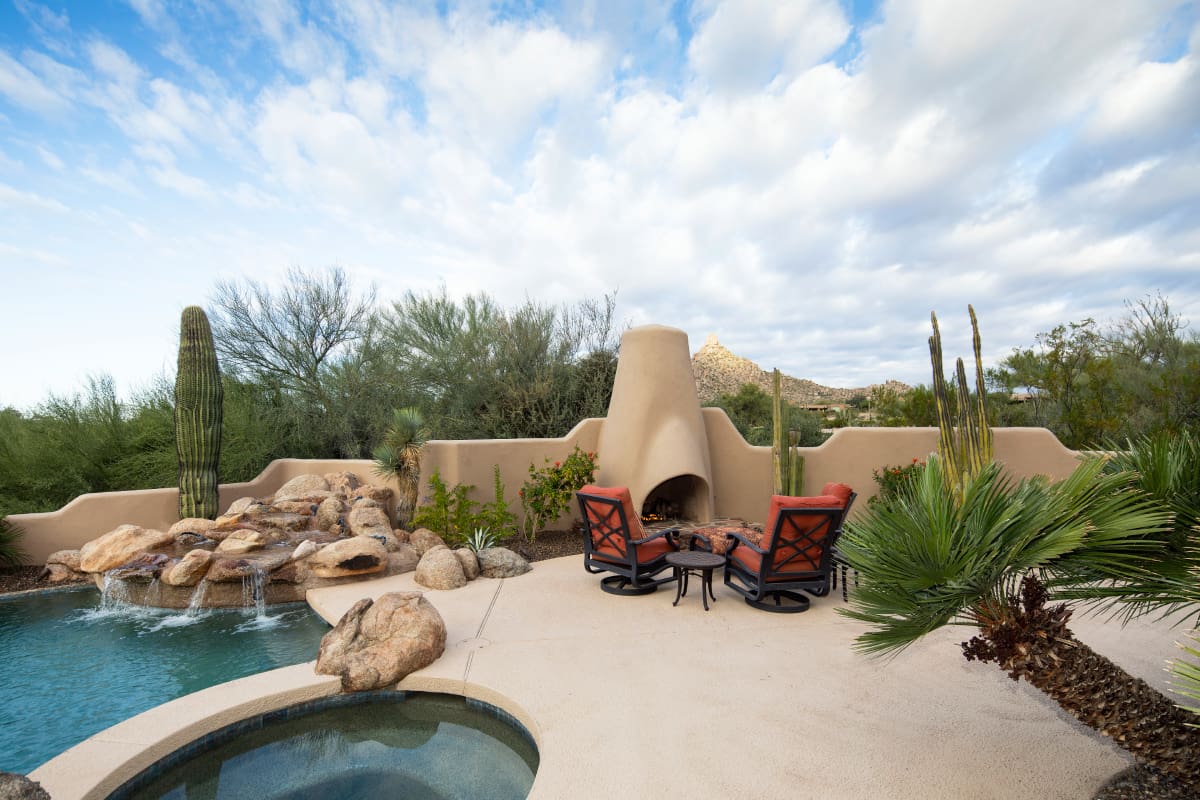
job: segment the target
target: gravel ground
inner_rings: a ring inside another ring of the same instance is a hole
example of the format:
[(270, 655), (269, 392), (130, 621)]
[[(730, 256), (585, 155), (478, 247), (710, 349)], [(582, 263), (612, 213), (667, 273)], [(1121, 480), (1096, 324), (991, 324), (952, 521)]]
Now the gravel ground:
[(1095, 796), (1094, 800), (1198, 800), (1200, 794), (1191, 791), (1178, 780), (1149, 766), (1143, 765), (1136, 765), (1113, 777)]

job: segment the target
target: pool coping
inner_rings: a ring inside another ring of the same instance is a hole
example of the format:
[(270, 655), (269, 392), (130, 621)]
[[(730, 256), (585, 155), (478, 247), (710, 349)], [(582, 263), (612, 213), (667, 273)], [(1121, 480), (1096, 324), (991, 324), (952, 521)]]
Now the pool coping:
[[(422, 590), (409, 574), (310, 591), (307, 601), (326, 621), (336, 621), (358, 598), (421, 589), (443, 616), (448, 632), (446, 652), (436, 663), (401, 680), (396, 689), (457, 694), (497, 706), (522, 723), (538, 744), (540, 764), (529, 798), (606, 798), (618, 793), (647, 796), (794, 795), (798, 784), (812, 797), (991, 798), (999, 796), (1088, 796), (1132, 761), (1123, 751), (1077, 724), (1029, 685), (1014, 683), (993, 666), (967, 663), (957, 648), (964, 629), (938, 630), (888, 662), (855, 655), (850, 645), (862, 626), (837, 614), (841, 596), (819, 598), (804, 615), (776, 615), (756, 611), (720, 583), (709, 613), (690, 594), (672, 607), (674, 591), (629, 598), (606, 595), (574, 556), (536, 563), (532, 574), (508, 580), (480, 579), (452, 592)], [(315, 675), (311, 661), (214, 686), (156, 707), (91, 737), (30, 773), (57, 800), (99, 800), (168, 753), (230, 723), (341, 691), (338, 678)], [(1080, 639), (1162, 691), (1170, 678), (1161, 668), (1182, 631), (1163, 621), (1136, 621), (1125, 628), (1095, 617), (1071, 621)], [(596, 764), (622, 766), (596, 781)]]

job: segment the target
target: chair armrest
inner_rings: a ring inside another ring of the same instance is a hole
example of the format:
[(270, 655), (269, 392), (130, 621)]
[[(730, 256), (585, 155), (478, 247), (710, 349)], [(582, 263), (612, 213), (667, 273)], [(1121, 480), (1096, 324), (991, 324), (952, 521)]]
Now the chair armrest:
[(739, 543), (749, 548), (760, 555), (766, 555), (767, 551), (754, 544), (735, 531), (730, 529), (726, 534), (730, 540), (726, 555), (731, 554), (738, 547)]
[(680, 530), (676, 528), (672, 528), (655, 532), (641, 539), (629, 541), (631, 545), (638, 546), (648, 543), (658, 538), (667, 537), (675, 546), (678, 550), (679, 536)]

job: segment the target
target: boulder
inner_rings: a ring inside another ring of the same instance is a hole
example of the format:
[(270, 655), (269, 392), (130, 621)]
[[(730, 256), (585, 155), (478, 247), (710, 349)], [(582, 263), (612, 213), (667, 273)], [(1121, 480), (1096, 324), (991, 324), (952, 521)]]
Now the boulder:
[(229, 533), (223, 541), (216, 548), (217, 553), (229, 555), (237, 555), (261, 549), (272, 542), (271, 537), (261, 531), (250, 529), (241, 529)]
[(516, 553), (506, 548), (487, 548), (478, 551), (477, 555), (480, 565), (480, 574), (485, 577), (492, 578), (506, 578), (519, 576), (530, 571), (531, 567), (528, 561)]
[(177, 538), (182, 534), (195, 534), (207, 538), (208, 532), (212, 530), (216, 524), (214, 520), (199, 518), (185, 518), (173, 524), (167, 531), (171, 536)]
[(300, 584), (304, 582), (309, 576), (309, 570), (305, 564), (292, 561), (272, 571), (268, 577), (271, 582), (281, 583)]
[(57, 563), (47, 563), (39, 576), (39, 579), (51, 584), (73, 582), (90, 578), (88, 574), (81, 571), (74, 570), (63, 564)]
[(250, 515), (249, 520), (254, 526), (260, 529), (272, 529), (283, 532), (303, 531), (309, 529), (313, 517), (309, 514), (268, 511), (263, 511), (265, 513)]
[(414, 578), (417, 583), (430, 589), (445, 590), (452, 590), (466, 585), (467, 581), (462, 565), (453, 552), (444, 547), (435, 547), (426, 551), (421, 557), (415, 571)]
[(479, 561), (474, 552), (470, 548), (462, 547), (454, 550), (453, 552), (460, 562), (465, 576), (468, 581), (476, 579), (480, 573), (480, 566)]
[(207, 534), (210, 538), (217, 539), (223, 538), (228, 532), (239, 529), (246, 526), (249, 522), (250, 516), (244, 509), (243, 511), (229, 512), (220, 516), (214, 521), (214, 525)]
[(351, 508), (383, 508), (384, 506), (374, 499), (367, 497), (357, 496), (350, 502)]
[(356, 506), (350, 511), (347, 521), (350, 532), (354, 535), (366, 535), (373, 536), (384, 535), (395, 542), (390, 521), (385, 511), (379, 507), (366, 507)]
[(286, 500), (302, 500), (320, 497), (319, 502), (330, 495), (330, 486), (323, 476), (312, 474), (298, 476), (288, 481), (275, 492), (274, 502)]
[(129, 561), (108, 571), (113, 579), (127, 581), (148, 583), (159, 576), (165, 567), (169, 565), (171, 561), (170, 557), (164, 554), (144, 553)]
[(393, 592), (382, 595), (376, 600), (364, 599), (357, 602), (321, 641), (315, 671), (319, 674), (340, 676), (343, 691), (368, 691), (393, 686), (409, 674), (434, 662), (444, 652), (446, 637), (445, 622), (432, 604), (419, 592)]
[(242, 497), (231, 503), (225, 513), (225, 516), (239, 514), (244, 512), (252, 506), (259, 503), (254, 497)]
[(176, 542), (181, 546), (191, 549), (208, 546), (216, 545), (216, 541), (201, 534), (187, 532), (176, 535)]
[(328, 473), (323, 476), (330, 490), (335, 495), (347, 499), (354, 497), (362, 483), (356, 474), (349, 472)]
[(271, 553), (258, 553), (251, 556), (231, 557), (215, 556), (206, 577), (210, 583), (223, 583), (242, 580), (260, 573), (265, 574), (282, 567), (291, 556), (285, 550)]
[(162, 572), (159, 578), (163, 583), (174, 586), (193, 586), (199, 583), (205, 576), (209, 569), (212, 558), (212, 553), (206, 550), (196, 549), (189, 552)]
[(163, 547), (173, 543), (174, 537), (165, 532), (127, 524), (119, 527), (86, 544), (81, 548), (80, 571), (92, 573), (100, 573), (126, 563), (140, 554), (158, 547)]
[(352, 537), (336, 541), (327, 545), (307, 559), (307, 563), (313, 575), (322, 578), (333, 578), (381, 572), (385, 569), (388, 557), (384, 545), (369, 537)]
[(419, 528), (411, 533), (410, 538), (410, 542), (421, 556), (428, 550), (440, 546), (446, 546), (445, 542), (439, 535), (428, 529), (424, 528)]
[(270, 507), (270, 512), (280, 512), (288, 514), (295, 514), (310, 517), (315, 515), (319, 507), (319, 502), (314, 502), (310, 500), (284, 500), (272, 504)]
[(388, 559), (386, 572), (389, 576), (414, 571), (419, 562), (420, 557), (412, 546), (406, 543), (399, 543), (396, 550), (388, 553)]
[(411, 540), (411, 535), (409, 531), (397, 528), (392, 531), (393, 534), (397, 541), (401, 543), (409, 543)]
[(307, 558), (318, 551), (321, 547), (317, 543), (311, 540), (307, 540), (300, 543), (293, 552), (291, 558), (292, 562), (300, 561)]
[(340, 522), (347, 509), (347, 504), (339, 497), (335, 496), (325, 499), (319, 506), (316, 515), (316, 523), (318, 529), (327, 531)]
[(385, 508), (390, 503), (393, 495), (392, 489), (386, 486), (364, 485), (358, 488), (355, 493), (355, 497), (360, 497), (373, 500)]
[(60, 550), (50, 554), (45, 561), (46, 566), (55, 565), (60, 565), (76, 572), (81, 572), (81, 550)]
[(40, 783), (29, 778), (25, 775), (0, 771), (0, 800), (52, 800), (49, 794)]

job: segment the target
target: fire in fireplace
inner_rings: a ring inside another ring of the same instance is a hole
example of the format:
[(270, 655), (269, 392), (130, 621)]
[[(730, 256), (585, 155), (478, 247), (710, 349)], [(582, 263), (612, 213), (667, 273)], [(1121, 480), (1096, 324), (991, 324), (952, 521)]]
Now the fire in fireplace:
[(704, 480), (694, 475), (680, 475), (667, 480), (657, 485), (647, 496), (642, 506), (641, 517), (643, 523), (649, 523), (676, 520), (700, 521), (706, 507), (707, 487)]

